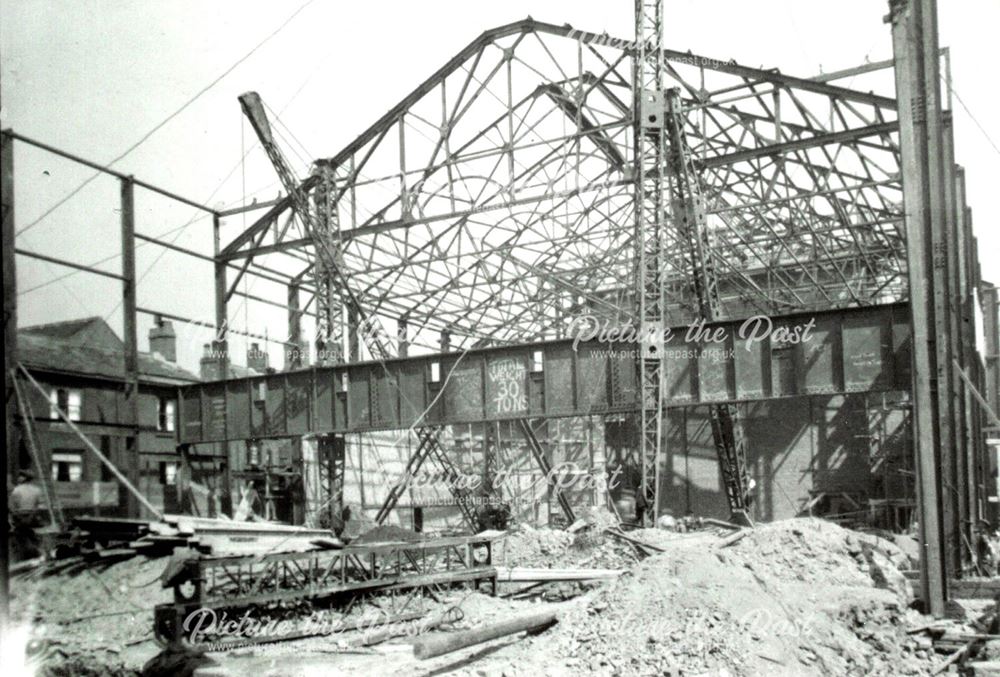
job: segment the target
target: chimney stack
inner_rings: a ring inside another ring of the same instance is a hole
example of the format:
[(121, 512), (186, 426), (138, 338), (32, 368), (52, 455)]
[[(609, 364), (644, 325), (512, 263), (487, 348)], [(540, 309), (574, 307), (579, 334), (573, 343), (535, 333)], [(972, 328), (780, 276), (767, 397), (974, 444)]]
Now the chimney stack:
[(176, 334), (170, 321), (164, 320), (161, 315), (156, 315), (154, 321), (154, 327), (150, 329), (148, 336), (149, 340), (150, 352), (159, 354), (166, 360), (172, 362), (176, 362), (177, 358), (176, 351)]
[(205, 343), (203, 355), (200, 361), (200, 376), (203, 381), (210, 381), (221, 380), (226, 377), (223, 372), (225, 361), (222, 351), (225, 349), (220, 342), (215, 342), (211, 343)]
[(266, 351), (261, 349), (259, 343), (253, 342), (247, 352), (247, 367), (261, 374), (266, 373), (268, 369), (268, 355)]

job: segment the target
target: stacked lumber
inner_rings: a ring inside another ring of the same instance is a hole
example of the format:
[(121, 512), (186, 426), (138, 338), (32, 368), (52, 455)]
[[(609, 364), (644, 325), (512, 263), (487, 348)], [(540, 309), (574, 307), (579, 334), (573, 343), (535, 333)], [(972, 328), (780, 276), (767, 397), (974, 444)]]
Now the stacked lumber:
[(331, 531), (297, 526), (263, 522), (239, 522), (227, 519), (205, 518), (182, 515), (164, 515), (163, 519), (150, 521), (92, 517), (82, 517), (74, 519), (74, 527), (79, 530), (81, 553), (89, 559), (117, 559), (141, 554), (149, 556), (169, 555), (176, 548), (190, 548), (210, 555), (238, 555), (268, 552), (300, 552), (317, 549), (343, 547), (341, 543)]

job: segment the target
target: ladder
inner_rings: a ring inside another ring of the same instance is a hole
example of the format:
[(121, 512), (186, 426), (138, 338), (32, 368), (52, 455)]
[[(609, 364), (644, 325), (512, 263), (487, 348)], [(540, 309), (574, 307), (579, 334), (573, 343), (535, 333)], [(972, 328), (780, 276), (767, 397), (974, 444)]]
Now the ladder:
[(322, 203), (324, 219), (311, 204), (307, 191), (300, 185), (274, 138), (261, 98), (257, 92), (247, 92), (239, 97), (240, 104), (276, 172), (283, 187), (287, 191), (302, 222), (307, 237), (312, 240), (315, 252), (314, 271), (317, 287), (317, 346), (321, 351), (333, 345), (339, 352), (340, 342), (337, 333), (341, 327), (338, 302), (342, 302), (351, 317), (357, 318), (368, 348), (374, 358), (381, 361), (390, 358), (389, 340), (377, 319), (369, 315), (348, 283), (348, 277), (341, 249), (337, 202), (331, 183), (331, 168), (322, 169), (322, 189), (317, 201)]

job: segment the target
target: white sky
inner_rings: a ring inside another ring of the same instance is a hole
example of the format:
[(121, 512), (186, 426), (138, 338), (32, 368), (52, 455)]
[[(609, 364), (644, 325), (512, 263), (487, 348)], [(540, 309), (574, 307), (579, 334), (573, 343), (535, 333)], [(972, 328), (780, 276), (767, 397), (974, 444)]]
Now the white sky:
[[(359, 2), (315, 0), (273, 39), (115, 167), (195, 200), (228, 205), (239, 204), (244, 191), (262, 199), (274, 198), (279, 185), (260, 151), (252, 155), (243, 171), (238, 165), (244, 142), (249, 148), (254, 137), (243, 121), (236, 96), (255, 88), (313, 157), (331, 156), (482, 31), (530, 15), (536, 19), (625, 38), (633, 34), (633, 1), (506, 0), (500, 4), (451, 0)], [(0, 118), (4, 127), (98, 162), (111, 161), (288, 19), (300, 2), (88, 0), (8, 0), (0, 4)], [(835, 4), (786, 0), (666, 0), (666, 46), (805, 77), (891, 57), (890, 28), (882, 22), (889, 2), (876, 0), (844, 0)], [(1000, 22), (1000, 0), (940, 2), (941, 45), (951, 47), (954, 89), (991, 138), (1000, 143), (996, 37)], [(117, 185), (102, 178), (20, 237), (17, 246), (88, 264), (118, 252)], [(34, 291), (27, 290), (70, 271), (18, 257), (21, 325), (92, 315), (106, 316), (117, 331), (121, 325), (117, 282), (81, 273)], [(967, 168), (968, 200), (972, 207), (985, 278), (1000, 282), (1000, 235), (991, 222), (1000, 155), (957, 101), (954, 119), (958, 162)], [(137, 255), (140, 274), (156, 262), (139, 287), (139, 305), (206, 320), (212, 320), (211, 267), (145, 246)], [(29, 223), (90, 174), (19, 144), (16, 156), (16, 215), (19, 228)], [(156, 235), (187, 223), (193, 212), (140, 194), (137, 230)], [(267, 325), (273, 337), (285, 332), (283, 310), (244, 309), (235, 301), (229, 311), (236, 327)], [(167, 238), (207, 253), (211, 250), (211, 221), (205, 218)], [(195, 370), (204, 333), (184, 331), (181, 362)], [(140, 315), (140, 347), (152, 319)], [(239, 219), (228, 221), (231, 234), (242, 225)], [(115, 271), (120, 263), (112, 259), (101, 267)]]

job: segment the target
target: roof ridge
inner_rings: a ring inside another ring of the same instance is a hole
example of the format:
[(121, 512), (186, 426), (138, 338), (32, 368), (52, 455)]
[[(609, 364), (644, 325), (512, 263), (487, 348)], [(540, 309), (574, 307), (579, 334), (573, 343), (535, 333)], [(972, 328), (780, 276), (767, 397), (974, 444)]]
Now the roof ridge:
[(105, 322), (101, 316), (97, 315), (92, 315), (81, 318), (71, 319), (32, 325), (18, 327), (17, 331), (21, 331), (36, 332), (40, 330), (69, 325), (74, 324), (84, 325), (93, 323), (94, 321)]

